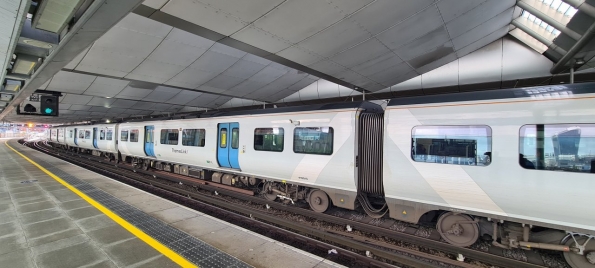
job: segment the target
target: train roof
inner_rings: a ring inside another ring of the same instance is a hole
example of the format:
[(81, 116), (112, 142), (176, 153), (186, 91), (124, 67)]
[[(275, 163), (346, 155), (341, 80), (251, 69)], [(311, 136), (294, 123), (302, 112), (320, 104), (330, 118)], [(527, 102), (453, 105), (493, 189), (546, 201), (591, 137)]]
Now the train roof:
[(179, 115), (168, 118), (142, 118), (130, 120), (126, 120), (124, 123), (145, 122), (149, 121), (170, 120), (182, 119), (203, 118), (208, 118), (232, 116), (268, 114), (289, 113), (294, 112), (317, 111), (341, 109), (362, 109), (374, 113), (383, 113), (383, 108), (379, 105), (371, 102), (363, 101), (357, 101), (353, 102), (348, 102), (325, 104), (321, 104), (275, 108), (259, 109), (241, 110), (229, 111), (211, 111), (199, 114), (183, 115)]
[(377, 104), (371, 102), (363, 101), (356, 101), (354, 102), (346, 102), (326, 104), (320, 104), (300, 106), (285, 107), (277, 108), (259, 109), (249, 110), (231, 111), (211, 112), (203, 113), (197, 117), (202, 118), (228, 116), (246, 115), (265, 114), (288, 113), (293, 112), (316, 111), (328, 110), (343, 109), (357, 109), (355, 108), (363, 109), (369, 112), (378, 113), (384, 112), (381, 106)]
[(456, 93), (442, 94), (434, 95), (411, 97), (399, 98), (391, 99), (387, 106), (396, 106), (420, 104), (443, 103), (454, 102), (473, 101), (520, 98), (525, 98), (535, 96), (547, 96), (550, 98), (558, 96), (561, 98), (565, 95), (573, 95), (595, 93), (595, 82), (590, 83), (553, 85), (545, 86), (531, 87), (496, 90)]

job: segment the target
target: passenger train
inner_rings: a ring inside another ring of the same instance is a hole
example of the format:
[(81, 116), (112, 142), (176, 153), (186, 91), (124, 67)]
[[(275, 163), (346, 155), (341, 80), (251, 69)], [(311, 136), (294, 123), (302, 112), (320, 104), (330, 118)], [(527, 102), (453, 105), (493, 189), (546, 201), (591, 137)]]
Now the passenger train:
[(360, 207), (373, 218), (387, 217), (411, 223), (434, 222), (443, 239), (455, 245), (467, 247), (481, 237), (501, 248), (539, 248), (562, 251), (572, 268), (595, 267), (595, 192), (595, 83), (586, 83), (391, 99), (385, 107), (369, 102), (355, 102), (234, 112), (211, 112), (189, 119), (134, 122), (111, 124), (59, 126), (51, 128), (49, 140), (56, 146), (107, 157), (115, 161), (126, 161), (142, 167), (168, 171), (241, 188), (254, 189), (268, 199), (289, 202), (306, 201), (314, 211), (325, 212), (330, 205), (353, 210)]

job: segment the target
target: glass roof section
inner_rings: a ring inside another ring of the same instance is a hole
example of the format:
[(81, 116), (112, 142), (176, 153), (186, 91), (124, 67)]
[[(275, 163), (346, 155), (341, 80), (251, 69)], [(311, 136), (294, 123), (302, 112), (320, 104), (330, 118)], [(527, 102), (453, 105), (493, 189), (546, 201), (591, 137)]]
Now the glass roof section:
[[(519, 28), (510, 31), (510, 34), (534, 49), (540, 53), (542, 53), (547, 50), (548, 44), (544, 44), (538, 40), (547, 40), (552, 41), (561, 34), (560, 30), (545, 21), (555, 21), (554, 25), (567, 25), (571, 18), (577, 13), (577, 9), (565, 2), (560, 0), (519, 0), (535, 9), (535, 15), (527, 10), (523, 10), (520, 17), (516, 19), (516, 22), (522, 24), (527, 27), (530, 31), (526, 32)], [(535, 34), (542, 38), (536, 38)]]

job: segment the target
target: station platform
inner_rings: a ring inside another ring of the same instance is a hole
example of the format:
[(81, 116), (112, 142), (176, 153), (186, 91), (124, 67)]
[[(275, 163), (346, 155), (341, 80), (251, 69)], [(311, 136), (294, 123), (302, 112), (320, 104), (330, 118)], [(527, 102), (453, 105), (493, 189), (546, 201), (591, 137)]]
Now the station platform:
[(335, 263), (185, 207), (45, 154), (19, 144), (16, 139), (0, 141), (0, 267), (179, 267), (342, 267)]

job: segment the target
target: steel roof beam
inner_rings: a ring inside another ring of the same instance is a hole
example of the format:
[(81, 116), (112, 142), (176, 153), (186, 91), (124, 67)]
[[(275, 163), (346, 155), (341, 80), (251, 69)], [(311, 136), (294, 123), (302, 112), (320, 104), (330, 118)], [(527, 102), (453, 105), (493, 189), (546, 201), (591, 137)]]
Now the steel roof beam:
[(562, 72), (565, 68), (565, 64), (569, 62), (581, 49), (591, 41), (595, 35), (595, 24), (594, 22), (584, 34), (561, 59), (550, 69), (550, 73), (555, 74)]
[(550, 40), (544, 37), (531, 29), (522, 23), (516, 20), (514, 20), (510, 23), (515, 26), (537, 40), (545, 45), (549, 48), (555, 51), (561, 55), (564, 55), (568, 52), (566, 51), (555, 44)]
[(575, 40), (579, 40), (581, 37), (581, 35), (574, 31), (570, 29), (561, 23), (548, 16), (524, 1), (522, 0), (517, 2), (517, 5), (535, 16), (561, 32), (569, 36)]
[(143, 0), (95, 0), (64, 37), (56, 48), (49, 56), (45, 58), (43, 63), (36, 72), (32, 74), (23, 87), (16, 95), (12, 102), (0, 113), (0, 120), (12, 112), (13, 109), (33, 93), (43, 84), (56, 74), (82, 51), (89, 46), (140, 4)]
[(594, 18), (595, 18), (595, 7), (585, 2), (585, 0), (565, 0), (563, 1), (575, 8), (589, 15)]

